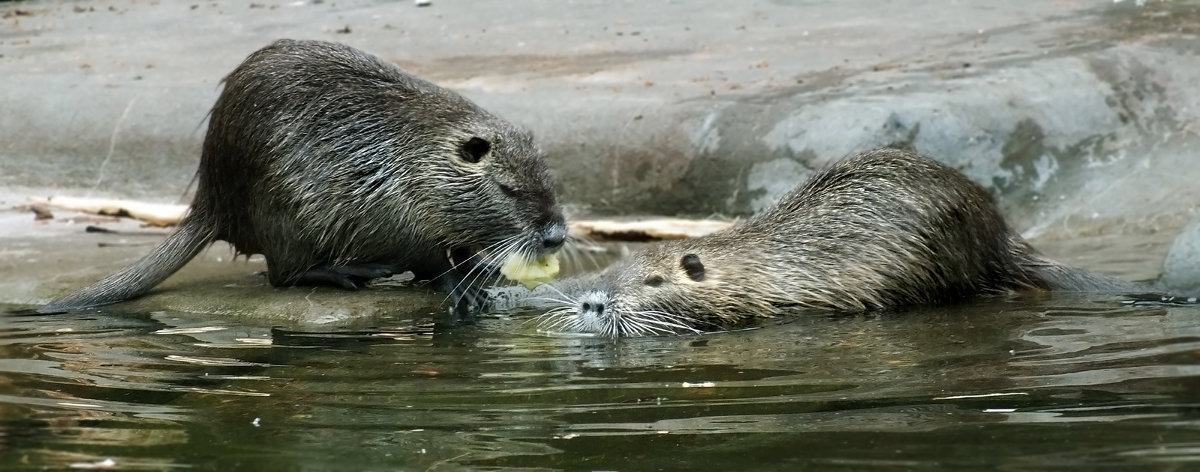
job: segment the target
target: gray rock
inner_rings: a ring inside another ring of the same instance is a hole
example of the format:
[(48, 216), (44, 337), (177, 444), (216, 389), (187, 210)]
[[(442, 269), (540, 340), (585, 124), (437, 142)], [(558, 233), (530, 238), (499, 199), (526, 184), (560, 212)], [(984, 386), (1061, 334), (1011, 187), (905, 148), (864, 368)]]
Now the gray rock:
[[(993, 190), (1013, 225), (1028, 236), (1065, 240), (1096, 235), (1171, 236), (1198, 211), (1200, 167), (1194, 164), (1200, 142), (1200, 38), (1191, 33), (1200, 16), (1188, 2), (1035, 2), (874, 0), (816, 1), (781, 0), (640, 2), (578, 1), (442, 2), (428, 9), (397, 2), (284, 2), (261, 9), (233, 0), (197, 2), (0, 2), (0, 75), (9, 79), (0, 95), (0, 265), (0, 302), (34, 305), (95, 280), (144, 253), (148, 247), (96, 247), (128, 236), (88, 234), (61, 219), (35, 223), (30, 214), (11, 209), (28, 195), (110, 196), (181, 203), (199, 158), (205, 115), (219, 92), (219, 80), (249, 53), (280, 37), (335, 40), (375, 53), (534, 130), (562, 183), (563, 199), (584, 214), (746, 215), (766, 206), (817, 167), (842, 155), (881, 145), (910, 146), (955, 166)], [(273, 291), (236, 264), (203, 264), (203, 258), (141, 305), (319, 323), (394, 309), (425, 311), (442, 296), (419, 289), (340, 293)], [(1195, 261), (1195, 238), (1190, 253), (1173, 251), (1168, 274)], [(1143, 255), (1155, 273), (1165, 241)], [(225, 284), (259, 284), (229, 291)], [(23, 15), (2, 15), (19, 6)]]
[(1173, 291), (1191, 295), (1200, 295), (1200, 218), (1196, 218), (1182, 230), (1171, 245), (1163, 264), (1163, 283)]

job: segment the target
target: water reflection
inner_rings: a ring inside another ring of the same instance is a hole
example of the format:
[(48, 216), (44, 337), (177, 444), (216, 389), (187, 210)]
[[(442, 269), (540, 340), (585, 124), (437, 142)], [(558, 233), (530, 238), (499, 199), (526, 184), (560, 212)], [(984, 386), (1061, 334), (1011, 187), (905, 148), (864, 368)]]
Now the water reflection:
[(1111, 299), (1057, 296), (1051, 298), (995, 299), (972, 304), (860, 316), (803, 316), (742, 331), (689, 336), (608, 339), (547, 336), (536, 332), (524, 316), (487, 318), (472, 326), (441, 327), (426, 315), (386, 314), (355, 326), (322, 332), (198, 319), (179, 313), (132, 314), (115, 312), (62, 316), (7, 316), (0, 319), (0, 463), (8, 470), (114, 465), (124, 470), (178, 468), (233, 470), (417, 468), (718, 469), (831, 469), (1008, 466), (1040, 469), (1067, 465), (1122, 466), (1200, 462), (1200, 375), (1200, 307), (1127, 307)]

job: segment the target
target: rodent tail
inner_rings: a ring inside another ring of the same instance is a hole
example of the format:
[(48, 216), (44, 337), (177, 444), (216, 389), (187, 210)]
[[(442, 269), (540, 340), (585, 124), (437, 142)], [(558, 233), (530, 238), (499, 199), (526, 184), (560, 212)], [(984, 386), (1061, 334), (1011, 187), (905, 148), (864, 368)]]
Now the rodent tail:
[(1111, 277), (1084, 269), (1066, 265), (1042, 255), (1022, 240), (1014, 240), (1020, 266), (1030, 278), (1044, 284), (1044, 288), (1055, 291), (1076, 292), (1138, 293), (1156, 289), (1151, 286), (1123, 280)]
[(182, 267), (204, 248), (214, 237), (213, 226), (202, 216), (193, 211), (182, 221), (177, 229), (164, 241), (147, 255), (135, 263), (93, 284), (64, 297), (57, 299), (38, 309), (38, 313), (60, 313), (70, 310), (94, 307), (118, 302), (133, 298), (145, 293)]
[(1068, 266), (1046, 258), (1038, 258), (1041, 260), (1025, 266), (1039, 279), (1048, 285), (1049, 289), (1056, 291), (1077, 292), (1138, 293), (1154, 289), (1152, 287), (1110, 277), (1084, 269)]

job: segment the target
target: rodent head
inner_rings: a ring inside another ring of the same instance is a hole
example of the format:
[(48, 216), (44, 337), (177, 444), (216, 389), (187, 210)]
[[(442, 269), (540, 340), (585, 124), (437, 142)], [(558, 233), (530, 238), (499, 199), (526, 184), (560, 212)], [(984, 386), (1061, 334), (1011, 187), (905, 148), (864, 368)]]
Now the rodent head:
[(564, 244), (567, 234), (564, 216), (557, 200), (554, 180), (530, 133), (486, 114), (486, 119), (469, 122), (452, 132), (449, 145), (453, 147), (443, 154), (446, 161), (440, 168), (450, 175), (430, 191), (439, 195), (434, 201), (446, 202), (438, 210), (446, 232), (443, 236), (451, 247), (465, 247), (482, 252), (483, 261), (493, 265), (512, 252), (519, 252), (529, 259), (556, 252)]
[(636, 253), (608, 268), (601, 274), (596, 287), (577, 297), (572, 306), (560, 308), (547, 322), (548, 327), (569, 332), (584, 332), (614, 337), (695, 332), (711, 326), (715, 320), (737, 318), (746, 313), (769, 315), (774, 312), (769, 303), (751, 293), (730, 293), (739, 288), (724, 281), (728, 273), (721, 252), (708, 250), (701, 243), (681, 241), (663, 243)]

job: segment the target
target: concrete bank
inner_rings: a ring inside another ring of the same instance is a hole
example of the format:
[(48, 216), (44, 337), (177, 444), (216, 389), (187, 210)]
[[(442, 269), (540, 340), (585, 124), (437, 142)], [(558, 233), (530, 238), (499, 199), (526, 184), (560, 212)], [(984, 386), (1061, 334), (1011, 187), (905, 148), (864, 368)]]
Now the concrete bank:
[[(127, 1), (33, 1), (0, 4), (0, 75), (7, 78), (0, 100), (0, 182), (6, 208), (28, 194), (48, 193), (180, 201), (196, 166), (206, 113), (219, 91), (219, 80), (250, 52), (279, 37), (335, 40), (363, 48), (472, 98), (499, 114), (535, 130), (563, 184), (562, 193), (578, 214), (745, 215), (763, 207), (822, 162), (884, 143), (908, 145), (956, 166), (997, 193), (1015, 226), (1044, 240), (1133, 233), (1161, 242), (1145, 256), (1161, 258), (1172, 236), (1197, 212), (1200, 196), (1196, 130), (1200, 116), (1199, 5), (1194, 2), (995, 2), (747, 1), (627, 2), (579, 1), (436, 2), (422, 9), (407, 1), (155, 2)], [(107, 272), (145, 250), (95, 253), (91, 241), (60, 221), (40, 225), (17, 213), (2, 219), (0, 263), (15, 270), (0, 279), (0, 302), (34, 303)]]

